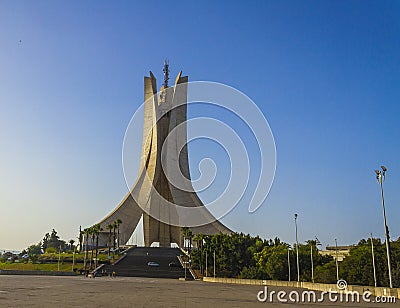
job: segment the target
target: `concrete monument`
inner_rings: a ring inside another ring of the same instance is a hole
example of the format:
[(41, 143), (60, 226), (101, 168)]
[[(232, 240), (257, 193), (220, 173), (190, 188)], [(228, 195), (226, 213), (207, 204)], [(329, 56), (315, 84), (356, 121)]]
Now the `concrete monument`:
[[(120, 226), (120, 243), (125, 244), (131, 236), (143, 215), (144, 240), (145, 246), (149, 246), (154, 242), (159, 242), (160, 247), (169, 247), (172, 242), (182, 246), (181, 226), (188, 226), (194, 234), (200, 233), (204, 234), (231, 233), (232, 231), (215, 219), (203, 204), (192, 187), (188, 161), (186, 122), (187, 118), (187, 76), (182, 76), (182, 70), (176, 78), (174, 86), (168, 87), (169, 73), (167, 60), (164, 67), (164, 83), (159, 92), (157, 92), (156, 79), (150, 70), (150, 77), (144, 77), (144, 123), (141, 160), (137, 180), (131, 189), (115, 210), (100, 222), (101, 227), (105, 230), (107, 225), (119, 219), (123, 222)], [(198, 226), (181, 224), (180, 221), (190, 221), (190, 217), (181, 217), (174, 205), (181, 207), (194, 207), (199, 210), (192, 215), (202, 215), (203, 220), (209, 222)], [(104, 246), (107, 242), (107, 232), (102, 231), (101, 241)]]

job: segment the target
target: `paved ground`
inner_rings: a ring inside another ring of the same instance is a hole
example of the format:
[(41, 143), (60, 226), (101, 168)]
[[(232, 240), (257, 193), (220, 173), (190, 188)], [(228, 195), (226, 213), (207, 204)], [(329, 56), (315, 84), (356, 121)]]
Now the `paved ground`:
[[(353, 304), (345, 303), (340, 304), (329, 302), (328, 299), (321, 303), (278, 303), (275, 296), (274, 303), (257, 301), (257, 293), (264, 288), (259, 286), (219, 284), (194, 281), (181, 281), (170, 279), (137, 278), (131, 277), (118, 277), (114, 279), (102, 277), (93, 279), (80, 277), (52, 277), (30, 276), (0, 276), (0, 307), (129, 307), (251, 307), (255, 306), (260, 307), (276, 306), (285, 307), (334, 307), (338, 306), (347, 307), (399, 307), (400, 302), (395, 304), (357, 303)], [(268, 292), (283, 290), (280, 288), (268, 287)]]

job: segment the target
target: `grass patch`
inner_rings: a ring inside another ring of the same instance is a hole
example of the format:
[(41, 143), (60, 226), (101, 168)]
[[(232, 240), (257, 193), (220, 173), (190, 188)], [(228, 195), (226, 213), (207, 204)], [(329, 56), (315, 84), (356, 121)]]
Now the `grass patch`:
[[(68, 262), (72, 262), (73, 258), (75, 258), (75, 262), (82, 262), (83, 264), (84, 258), (84, 253), (76, 253), (74, 257), (72, 253), (61, 253), (60, 257), (60, 261), (63, 262), (63, 261)], [(59, 253), (43, 253), (45, 254), (38, 255), (38, 261), (47, 262), (51, 261), (52, 262), (57, 262), (59, 257)], [(108, 259), (108, 254), (101, 254), (99, 253), (97, 257), (100, 261), (107, 261)], [(115, 254), (114, 261), (118, 260), (119, 259), (121, 255)], [(91, 252), (89, 250), (87, 254), (87, 258), (88, 260), (91, 256)], [(95, 254), (93, 252), (93, 259)]]
[[(50, 271), (58, 271), (58, 265), (57, 263), (51, 264), (47, 264), (25, 263), (18, 263), (2, 262), (4, 263), (0, 263), (0, 269), (3, 270), (29, 270)], [(60, 271), (64, 271), (68, 272), (72, 271), (72, 264), (70, 263), (60, 263)], [(83, 263), (78, 263), (74, 265), (75, 270), (83, 267)]]

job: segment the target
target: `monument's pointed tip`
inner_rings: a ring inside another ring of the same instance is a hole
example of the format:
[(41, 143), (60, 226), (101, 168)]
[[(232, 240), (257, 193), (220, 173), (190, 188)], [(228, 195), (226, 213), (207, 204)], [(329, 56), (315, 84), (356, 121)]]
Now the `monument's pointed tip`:
[(175, 85), (177, 85), (182, 75), (182, 71), (181, 69), (177, 76), (175, 80)]

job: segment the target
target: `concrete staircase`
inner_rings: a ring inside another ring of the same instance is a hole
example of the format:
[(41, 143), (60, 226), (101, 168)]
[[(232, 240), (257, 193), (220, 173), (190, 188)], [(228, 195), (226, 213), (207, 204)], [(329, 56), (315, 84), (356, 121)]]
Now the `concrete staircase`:
[[(178, 256), (182, 254), (181, 250), (177, 248), (144, 247), (135, 247), (127, 251), (127, 256), (115, 265), (106, 265), (105, 270), (109, 273), (115, 272), (116, 276), (135, 277), (169, 278), (180, 278), (185, 276), (185, 270), (181, 267), (169, 267), (169, 263), (173, 262), (180, 266)], [(147, 266), (148, 262), (155, 262), (160, 265), (157, 267), (153, 267)], [(188, 270), (186, 275), (192, 277)]]

